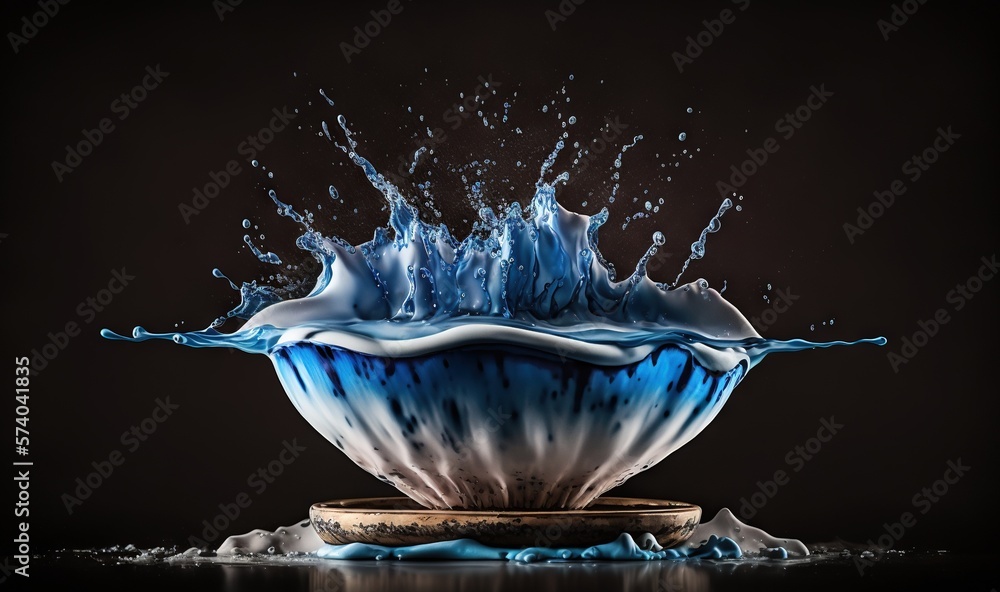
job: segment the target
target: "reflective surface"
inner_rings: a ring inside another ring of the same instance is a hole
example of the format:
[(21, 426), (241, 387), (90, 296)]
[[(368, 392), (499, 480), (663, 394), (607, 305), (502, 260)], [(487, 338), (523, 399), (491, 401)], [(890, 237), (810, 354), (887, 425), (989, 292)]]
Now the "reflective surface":
[(996, 563), (986, 556), (947, 553), (889, 554), (876, 559), (860, 575), (856, 556), (820, 555), (807, 560), (667, 561), (612, 563), (597, 562), (526, 564), (498, 562), (435, 562), (421, 563), (319, 560), (312, 558), (271, 560), (249, 559), (192, 558), (168, 563), (156, 561), (141, 565), (119, 555), (81, 552), (37, 556), (32, 563), (32, 583), (53, 589), (48, 584), (111, 590), (174, 590), (178, 589), (351, 591), (548, 590), (652, 591), (665, 592), (761, 589), (776, 590), (941, 590), (992, 590), (998, 582)]

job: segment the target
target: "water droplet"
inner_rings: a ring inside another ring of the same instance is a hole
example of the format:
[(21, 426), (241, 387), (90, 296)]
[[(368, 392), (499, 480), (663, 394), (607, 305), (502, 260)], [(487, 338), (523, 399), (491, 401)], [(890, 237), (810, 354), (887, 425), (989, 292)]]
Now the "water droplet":
[(660, 246), (665, 244), (665, 238), (664, 234), (660, 231), (654, 232), (652, 237), (654, 244)]
[(681, 141), (685, 141), (687, 137), (687, 135), (685, 132), (681, 132), (678, 136), (678, 140)]
[(249, 228), (251, 224), (249, 220), (248, 219), (244, 219), (242, 223), (243, 228)]
[(693, 113), (693, 109), (690, 107), (689, 106), (686, 110), (687, 113)]
[(577, 119), (575, 116), (570, 116), (568, 120), (569, 124), (572, 125), (576, 123)]

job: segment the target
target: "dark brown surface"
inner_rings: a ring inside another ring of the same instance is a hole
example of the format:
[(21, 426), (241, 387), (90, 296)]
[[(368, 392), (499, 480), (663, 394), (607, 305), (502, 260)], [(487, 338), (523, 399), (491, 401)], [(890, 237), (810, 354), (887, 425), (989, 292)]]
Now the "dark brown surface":
[[(618, 198), (600, 245), (622, 274), (631, 272), (655, 230), (665, 231), (670, 258), (652, 276), (668, 281), (721, 201), (714, 184), (774, 132), (774, 121), (802, 103), (812, 85), (824, 84), (834, 95), (742, 188), (744, 212), (729, 212), (685, 277), (703, 276), (751, 319), (773, 309), (762, 298), (768, 282), (799, 297), (763, 334), (775, 338), (849, 339), (885, 334), (887, 348), (845, 348), (770, 357), (747, 376), (730, 402), (705, 432), (652, 469), (629, 480), (615, 495), (692, 500), (712, 515), (725, 505), (754, 526), (804, 540), (876, 540), (912, 506), (913, 496), (942, 477), (948, 460), (959, 458), (973, 469), (931, 507), (898, 544), (916, 548), (996, 549), (997, 538), (983, 538), (983, 514), (1000, 496), (1000, 437), (995, 379), (1000, 312), (993, 279), (896, 374), (885, 357), (947, 302), (948, 291), (971, 276), (996, 247), (997, 129), (997, 2), (927, 2), (885, 41), (876, 26), (902, 2), (780, 3), (756, 0), (681, 74), (670, 59), (731, 3), (586, 1), (554, 32), (544, 16), (560, 2), (413, 2), (349, 65), (338, 49), (386, 3), (244, 0), (220, 22), (211, 1), (118, 3), (73, 0), (16, 54), (3, 47), (5, 73), (0, 276), (4, 277), (5, 360), (28, 354), (73, 320), (83, 326), (33, 384), (31, 542), (39, 550), (125, 544), (182, 546), (216, 520), (224, 528), (211, 540), (300, 521), (308, 505), (322, 499), (398, 495), (358, 467), (308, 425), (288, 402), (267, 359), (219, 350), (192, 350), (169, 343), (123, 344), (102, 340), (97, 330), (201, 328), (236, 302), (236, 294), (209, 272), (216, 265), (238, 282), (270, 272), (245, 251), (243, 217), (260, 222), (263, 246), (290, 261), (306, 261), (293, 245), (298, 228), (277, 216), (265, 190), (273, 186), (296, 207), (324, 204), (318, 228), (358, 243), (385, 222), (384, 201), (319, 133), (319, 122), (344, 113), (373, 164), (386, 170), (411, 153), (420, 113), (450, 136), (439, 148), (442, 164), (496, 157), (523, 201), (562, 127), (538, 108), (556, 98), (570, 73), (575, 139), (598, 138), (604, 117), (617, 117), (646, 139), (625, 155)], [(525, 130), (526, 141), (497, 152), (472, 118), (454, 132), (441, 115), (491, 73), (505, 96), (518, 92), (511, 122)], [(841, 226), (903, 174), (900, 167), (950, 124), (962, 136), (853, 246)], [(50, 166), (110, 112), (108, 105), (158, 63), (171, 75), (60, 184)], [(119, 438), (166, 396), (181, 407), (70, 515), (62, 502), (112, 450), (126, 451)], [(566, 203), (589, 214), (605, 206), (618, 140), (566, 186)], [(276, 180), (244, 163), (236, 147), (286, 104), (302, 114), (260, 154)], [(245, 169), (187, 226), (177, 208), (233, 158)], [(434, 174), (445, 218), (461, 235), (474, 217), (454, 176)], [(89, 323), (76, 312), (122, 265), (137, 278)], [(846, 428), (803, 465), (789, 466), (785, 458), (832, 415)], [(247, 484), (248, 477), (275, 460), (286, 438), (307, 449), (272, 482)], [(655, 155), (676, 153), (681, 130), (701, 151), (665, 183)], [(1, 6), (5, 35), (39, 9), (38, 0), (11, 0)], [(792, 478), (750, 516), (739, 511), (780, 469)], [(626, 217), (661, 195), (666, 201), (657, 215), (619, 230)], [(323, 195), (330, 183), (347, 199), (341, 208)], [(229, 520), (235, 500), (244, 492), (251, 503)], [(330, 109), (316, 91), (321, 87), (337, 102)], [(999, 583), (976, 580), (973, 589), (988, 591)], [(8, 472), (8, 500), (18, 495)]]

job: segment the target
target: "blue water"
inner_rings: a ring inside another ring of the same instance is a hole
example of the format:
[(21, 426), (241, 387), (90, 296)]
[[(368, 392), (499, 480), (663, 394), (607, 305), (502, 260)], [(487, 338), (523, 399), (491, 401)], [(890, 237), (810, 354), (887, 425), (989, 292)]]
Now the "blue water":
[(629, 534), (624, 533), (613, 542), (582, 548), (552, 548), (548, 547), (502, 548), (487, 546), (470, 539), (463, 539), (401, 547), (390, 547), (360, 543), (341, 545), (326, 545), (317, 552), (317, 556), (328, 559), (373, 560), (503, 560), (527, 563), (558, 560), (609, 560), (618, 561), (686, 559), (738, 559), (744, 555), (740, 547), (732, 538), (711, 536), (708, 541), (698, 547), (680, 547), (673, 549), (649, 550), (640, 548)]
[(516, 347), (465, 348), (406, 358), (370, 356), (326, 345), (300, 342), (278, 346), (271, 357), (285, 390), (298, 411), (320, 433), (358, 465), (425, 506), (439, 508), (582, 508), (605, 492), (651, 466), (696, 436), (719, 412), (747, 370), (742, 364), (724, 373), (707, 372), (683, 347), (665, 346), (636, 362), (619, 367), (565, 362), (556, 356)]
[[(713, 519), (698, 525), (688, 540), (670, 549), (664, 549), (654, 535), (647, 532), (633, 537), (626, 532), (607, 543), (584, 547), (558, 547), (536, 546), (520, 548), (493, 547), (468, 538), (456, 538), (409, 546), (396, 547), (364, 543), (329, 545), (319, 537), (310, 520), (270, 531), (260, 529), (227, 538), (216, 551), (219, 557), (243, 556), (248, 558), (286, 556), (315, 557), (344, 560), (473, 560), (529, 562), (597, 561), (701, 560), (764, 559), (782, 559), (807, 557), (812, 554), (800, 540), (775, 537), (757, 528), (741, 522), (727, 509), (723, 507)], [(195, 548), (187, 551), (185, 555), (200, 554), (202, 550)]]
[[(305, 231), (295, 243), (321, 261), (321, 271), (308, 297), (285, 300), (281, 290), (252, 282), (240, 285), (241, 303), (203, 331), (154, 333), (137, 326), (129, 337), (102, 330), (103, 337), (136, 341), (166, 339), (194, 347), (229, 347), (257, 353), (270, 353), (286, 329), (308, 327), (353, 332), (375, 338), (403, 340), (468, 323), (511, 324), (534, 331), (561, 334), (586, 332), (586, 340), (602, 343), (703, 343), (715, 348), (745, 348), (754, 365), (767, 353), (862, 343), (885, 344), (884, 338), (819, 343), (803, 340), (779, 341), (760, 338), (743, 316), (704, 280), (675, 286), (692, 261), (704, 257), (707, 234), (719, 231), (723, 214), (733, 205), (727, 198), (697, 240), (673, 284), (651, 281), (645, 269), (667, 241), (662, 232), (655, 233), (650, 247), (629, 276), (621, 280), (599, 251), (599, 232), (610, 216), (606, 208), (591, 217), (564, 209), (556, 199), (557, 188), (570, 179), (566, 171), (547, 181), (557, 156), (566, 147), (563, 138), (541, 166), (534, 192), (526, 208), (515, 202), (499, 215), (488, 207), (481, 208), (472, 232), (459, 242), (445, 225), (423, 222), (416, 208), (368, 160), (356, 152), (357, 145), (343, 116), (337, 117), (347, 145), (338, 145), (385, 199), (389, 207), (388, 226), (377, 227), (371, 240), (356, 246), (336, 237), (325, 237), (312, 227), (313, 214), (303, 215), (269, 191), (278, 213), (299, 223)], [(230, 318), (249, 319), (242, 329), (228, 333), (217, 330)], [(262, 252), (245, 237), (255, 256), (266, 262), (281, 262), (276, 254)], [(471, 184), (470, 203), (482, 190), (478, 182)], [(333, 141), (329, 128), (324, 121), (324, 133)]]
[[(671, 282), (651, 280), (646, 270), (661, 267), (663, 246), (675, 239), (657, 231), (632, 272), (622, 279), (600, 252), (600, 230), (610, 217), (607, 207), (592, 216), (571, 212), (556, 197), (571, 173), (553, 171), (560, 153), (569, 145), (566, 130), (539, 167), (538, 178), (525, 205), (514, 202), (499, 212), (485, 205), (483, 183), (472, 176), (465, 201), (479, 209), (470, 233), (459, 241), (445, 224), (426, 222), (408, 197), (361, 154), (343, 115), (333, 128), (323, 121), (322, 132), (364, 175), (388, 206), (388, 221), (358, 246), (315, 230), (313, 213), (300, 211), (269, 190), (276, 212), (302, 226), (296, 245), (320, 262), (320, 270), (307, 296), (292, 299), (287, 289), (251, 281), (238, 286), (217, 269), (212, 272), (240, 292), (241, 302), (202, 331), (154, 333), (137, 326), (128, 337), (102, 329), (105, 338), (130, 341), (167, 340), (193, 347), (225, 347), (269, 355), (293, 404), (313, 426), (361, 467), (429, 508), (584, 507), (602, 493), (655, 464), (709, 425), (746, 373), (770, 353), (859, 344), (885, 344), (884, 338), (823, 342), (763, 339), (734, 306), (702, 278), (680, 285), (681, 276), (705, 255), (708, 236), (719, 231), (733, 200), (724, 199)], [(256, 245), (248, 233), (243, 240), (258, 261), (281, 266), (281, 257)], [(220, 331), (233, 318), (247, 321), (236, 331)], [(620, 187), (618, 169), (607, 203), (613, 202)], [(641, 138), (622, 147), (614, 166)], [(340, 191), (330, 185), (329, 197), (342, 202)], [(420, 166), (418, 153), (409, 169)]]

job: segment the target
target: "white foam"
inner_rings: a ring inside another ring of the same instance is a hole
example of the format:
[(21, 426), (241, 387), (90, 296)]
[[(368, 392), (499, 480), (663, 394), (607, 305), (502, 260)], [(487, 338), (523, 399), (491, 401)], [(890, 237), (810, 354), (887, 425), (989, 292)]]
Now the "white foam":
[[(257, 529), (243, 535), (231, 536), (224, 541), (217, 551), (217, 555), (256, 554), (287, 555), (291, 553), (314, 554), (326, 545), (312, 527), (309, 520), (305, 519), (294, 525), (280, 528), (273, 532)], [(692, 535), (682, 546), (693, 549), (707, 542), (710, 536), (727, 537), (737, 542), (744, 554), (756, 555), (767, 549), (782, 547), (791, 555), (806, 556), (810, 553), (803, 543), (796, 539), (775, 537), (760, 529), (746, 524), (737, 519), (728, 508), (722, 508), (711, 521), (700, 523)], [(646, 532), (635, 540), (642, 549), (657, 551), (662, 549), (652, 534)]]
[[(420, 328), (423, 333), (408, 338), (390, 339), (379, 338), (348, 330), (332, 329), (317, 332), (316, 328), (300, 327), (287, 329), (277, 343), (282, 344), (306, 341), (334, 346), (358, 353), (393, 358), (407, 358), (472, 345), (515, 345), (551, 353), (570, 359), (603, 366), (621, 366), (641, 361), (661, 344), (647, 343), (633, 346), (585, 341), (586, 332), (567, 331), (556, 334), (525, 327), (499, 324), (486, 321), (467, 320), (459, 324), (428, 333), (426, 325)], [(717, 372), (727, 372), (743, 362), (749, 363), (749, 357), (743, 348), (714, 348), (698, 342), (679, 345), (691, 352), (702, 366)], [(601, 327), (605, 339), (609, 333), (620, 333), (624, 336), (628, 332)], [(407, 334), (405, 329), (400, 329), (400, 336)]]
[(791, 555), (808, 556), (809, 552), (805, 545), (797, 539), (775, 537), (760, 529), (743, 523), (727, 508), (722, 508), (711, 521), (700, 523), (684, 546), (692, 548), (697, 547), (706, 542), (712, 535), (731, 538), (738, 543), (745, 554), (759, 554), (763, 549), (783, 548)]
[(293, 525), (279, 528), (273, 532), (260, 529), (256, 529), (246, 534), (229, 536), (216, 551), (217, 555), (260, 554), (285, 555), (296, 553), (308, 554), (315, 553), (325, 544), (312, 527), (308, 518)]

